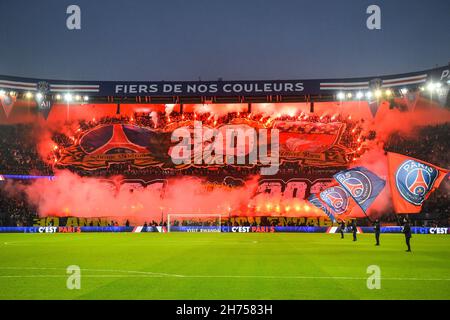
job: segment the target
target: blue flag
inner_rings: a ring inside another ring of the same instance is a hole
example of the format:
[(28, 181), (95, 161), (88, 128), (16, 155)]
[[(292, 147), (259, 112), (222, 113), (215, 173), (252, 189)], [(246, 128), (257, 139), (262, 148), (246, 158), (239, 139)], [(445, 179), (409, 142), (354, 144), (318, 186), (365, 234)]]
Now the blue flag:
[(336, 220), (333, 214), (326, 206), (315, 194), (311, 194), (309, 198), (308, 199), (309, 202), (318, 208), (325, 212), (332, 222), (336, 222)]
[(357, 167), (341, 171), (334, 175), (334, 177), (338, 182), (352, 197), (365, 213), (376, 198), (383, 189), (386, 183), (386, 181), (382, 179), (372, 172), (363, 167)]

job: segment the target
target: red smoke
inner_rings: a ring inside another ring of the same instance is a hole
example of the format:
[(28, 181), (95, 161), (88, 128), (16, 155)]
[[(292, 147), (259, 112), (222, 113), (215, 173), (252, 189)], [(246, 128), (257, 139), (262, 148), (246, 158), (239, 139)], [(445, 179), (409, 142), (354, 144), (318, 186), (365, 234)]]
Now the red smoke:
[(35, 180), (31, 185), (23, 188), (29, 200), (38, 207), (41, 216), (50, 216), (105, 217), (121, 220), (129, 219), (131, 221), (140, 223), (153, 220), (160, 222), (163, 213), (165, 218), (167, 213), (194, 214), (222, 214), (227, 216), (247, 204), (257, 184), (257, 179), (248, 180), (243, 187), (228, 188), (224, 187), (218, 188), (207, 188), (204, 181), (200, 179), (187, 177), (169, 180), (163, 194), (159, 190), (140, 188), (134, 188), (132, 192), (126, 188), (118, 189), (112, 184), (100, 179), (82, 177), (65, 170), (57, 172), (53, 181), (42, 179)]
[(391, 133), (398, 132), (403, 135), (414, 136), (416, 135), (416, 129), (421, 126), (436, 125), (450, 122), (450, 111), (436, 104), (430, 102), (422, 98), (418, 103), (416, 109), (412, 112), (408, 112), (402, 111), (397, 108), (389, 109), (389, 103), (382, 103), (370, 128), (376, 131), (378, 139), (385, 142)]
[[(244, 186), (231, 188), (225, 187), (206, 188), (206, 180), (188, 177), (169, 179), (162, 198), (159, 190), (145, 189), (136, 189), (132, 192), (124, 188), (118, 189), (101, 180), (93, 178), (83, 178), (66, 170), (57, 172), (55, 181), (37, 180), (23, 189), (32, 203), (37, 205), (41, 216), (111, 217), (115, 220), (129, 220), (136, 223), (154, 220), (159, 222), (163, 214), (166, 218), (167, 213), (195, 214), (202, 213), (206, 214), (219, 213), (225, 216), (238, 214), (245, 215), (318, 216), (326, 215), (304, 200), (286, 200), (279, 196), (258, 196), (252, 200), (257, 183), (257, 176), (247, 182)], [(386, 180), (386, 186), (369, 210), (368, 215), (374, 217), (391, 210), (391, 202), (387, 174), (387, 162), (383, 147), (388, 136), (397, 131), (404, 135), (415, 136), (417, 127), (448, 122), (450, 121), (450, 111), (422, 100), (416, 108), (415, 112), (405, 112), (395, 108), (390, 110), (388, 102), (381, 104), (375, 119), (365, 118), (365, 129), (377, 131), (377, 139), (371, 142), (366, 153), (351, 165), (354, 166), (364, 166)], [(37, 121), (35, 134), (39, 153), (45, 161), (55, 145), (51, 138), (53, 132), (65, 133), (68, 137), (73, 135), (77, 128), (76, 122), (69, 126), (61, 121)], [(295, 114), (295, 108), (291, 105), (279, 108), (272, 104), (259, 105), (254, 104), (253, 113), (263, 113), (270, 117), (287, 114)], [(211, 112), (216, 115), (212, 106), (194, 105), (193, 109), (199, 112)], [(319, 114), (335, 114), (336, 106), (332, 104), (327, 109), (322, 105)], [(368, 109), (362, 114), (370, 115), (367, 103), (359, 105), (361, 109)], [(297, 111), (309, 112), (305, 103)], [(356, 208), (354, 214), (360, 216), (360, 209)], [(152, 113), (153, 121), (158, 117), (157, 113)], [(343, 112), (351, 109), (340, 106)], [(239, 107), (239, 111), (245, 110)]]
[[(128, 187), (117, 189), (115, 185), (107, 181), (94, 178), (81, 177), (67, 170), (56, 172), (54, 180), (41, 179), (35, 180), (30, 186), (21, 186), (31, 203), (38, 207), (40, 216), (55, 216), (59, 217), (72, 216), (88, 218), (95, 217), (101, 217), (124, 221), (128, 219), (135, 223), (154, 220), (159, 222), (163, 215), (165, 220), (168, 213), (185, 214), (221, 214), (225, 217), (238, 215), (245, 216), (265, 215), (302, 216), (325, 216), (322, 212), (304, 200), (283, 200), (281, 196), (258, 196), (251, 201), (258, 184), (258, 176), (254, 176), (239, 187), (214, 186), (202, 179), (194, 177), (185, 177), (173, 179), (169, 179), (164, 190), (152, 188), (133, 188), (132, 193)], [(115, 179), (120, 180), (121, 176)]]
[(415, 138), (419, 141), (418, 129), (423, 126), (436, 125), (446, 123), (450, 121), (450, 111), (440, 106), (425, 99), (419, 99), (416, 109), (412, 112), (402, 111), (397, 108), (390, 108), (387, 102), (381, 104), (375, 118), (367, 124), (367, 129), (375, 130), (377, 138), (368, 144), (368, 151), (352, 164), (352, 166), (363, 166), (370, 170), (386, 181), (386, 186), (371, 206), (368, 212), (369, 217), (376, 218), (380, 215), (387, 212), (393, 212), (392, 203), (388, 178), (388, 171), (387, 156), (384, 149), (384, 144), (391, 134), (398, 133), (411, 139)]
[[(387, 156), (383, 148), (378, 145), (374, 145), (372, 149), (365, 153), (361, 158), (354, 162), (352, 166), (362, 166), (368, 169), (377, 175), (381, 178), (386, 181), (386, 185), (372, 204), (366, 214), (371, 218), (374, 219), (387, 212), (392, 212), (391, 196), (390, 192), (390, 188), (388, 178), (388, 173)], [(356, 211), (362, 213), (362, 209), (355, 207)]]

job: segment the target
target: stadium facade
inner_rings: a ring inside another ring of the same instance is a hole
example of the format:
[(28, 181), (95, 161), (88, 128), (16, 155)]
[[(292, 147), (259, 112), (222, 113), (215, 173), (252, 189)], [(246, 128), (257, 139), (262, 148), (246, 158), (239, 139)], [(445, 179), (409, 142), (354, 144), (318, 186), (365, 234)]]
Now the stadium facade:
[(69, 92), (74, 94), (87, 95), (93, 98), (92, 102), (98, 103), (105, 102), (142, 103), (198, 103), (211, 102), (219, 103), (272, 102), (331, 101), (338, 99), (337, 94), (341, 91), (348, 92), (365, 91), (380, 88), (397, 91), (402, 88), (416, 89), (428, 82), (441, 82), (447, 85), (450, 78), (450, 66), (445, 66), (432, 69), (402, 74), (340, 79), (293, 80), (221, 81), (89, 81), (61, 80), (0, 76), (0, 88), (7, 92), (11, 91), (18, 92), (20, 97), (26, 98), (26, 92), (48, 94), (54, 101), (58, 101), (57, 95)]

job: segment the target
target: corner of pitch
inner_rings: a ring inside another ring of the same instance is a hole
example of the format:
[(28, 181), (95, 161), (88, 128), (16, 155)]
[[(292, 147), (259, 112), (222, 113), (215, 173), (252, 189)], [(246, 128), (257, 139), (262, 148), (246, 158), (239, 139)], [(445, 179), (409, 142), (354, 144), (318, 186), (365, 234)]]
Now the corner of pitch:
[(230, 165), (245, 166), (249, 167), (256, 166), (261, 166), (261, 175), (276, 175), (279, 169), (279, 130), (263, 128), (256, 129), (247, 125), (226, 125), (216, 128), (203, 125), (201, 121), (194, 121), (194, 125), (177, 128), (172, 133), (171, 138), (171, 142), (176, 144), (168, 151), (174, 165), (193, 165), (198, 166), (207, 165), (211, 166)]

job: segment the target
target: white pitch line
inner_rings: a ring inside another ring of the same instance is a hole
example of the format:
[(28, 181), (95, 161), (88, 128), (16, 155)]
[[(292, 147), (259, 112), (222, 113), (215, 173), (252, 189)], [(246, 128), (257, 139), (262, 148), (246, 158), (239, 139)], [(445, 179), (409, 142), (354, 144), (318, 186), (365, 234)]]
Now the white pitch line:
[[(115, 274), (85, 275), (81, 277), (102, 278), (122, 278), (141, 277), (145, 278), (160, 277), (196, 278), (239, 278), (274, 279), (301, 279), (308, 280), (306, 279), (315, 280), (367, 280), (366, 277), (333, 276), (301, 276), (303, 275), (295, 276), (281, 276), (259, 275), (186, 275), (163, 273), (158, 273), (145, 271), (141, 271), (108, 269), (80, 269), (81, 271), (102, 272), (108, 272), (129, 273), (125, 275)], [(450, 279), (440, 278), (409, 278), (387, 277), (380, 280), (397, 281), (450, 281)], [(28, 278), (63, 277), (67, 277), (67, 275), (0, 275), (0, 278)], [(9, 270), (66, 270), (63, 268), (49, 268), (27, 267), (0, 267), (0, 269)]]
[[(134, 277), (151, 278), (162, 278), (167, 276), (159, 275), (82, 275), (82, 277), (93, 278), (130, 278)], [(41, 275), (0, 275), (0, 278), (66, 278), (69, 276), (65, 275), (45, 275), (39, 274)]]
[[(110, 269), (79, 269), (82, 271), (103, 272), (109, 272), (114, 273), (112, 272), (123, 273), (131, 273), (144, 275), (149, 276), (153, 276), (178, 277), (183, 277), (183, 275), (173, 274), (164, 273), (160, 273), (145, 271), (122, 270)], [(62, 270), (66, 270), (65, 268), (61, 268), (39, 267), (0, 267), (0, 269), (7, 270)]]
[[(367, 278), (359, 277), (343, 277), (299, 276), (288, 276), (284, 277), (270, 276), (260, 276), (244, 275), (240, 276), (226, 275), (208, 276), (210, 275), (156, 275), (141, 275), (137, 274), (133, 275), (108, 275), (82, 275), (82, 277), (91, 278), (159, 278), (170, 277), (193, 278), (248, 278), (271, 279), (277, 279), (275, 280), (285, 279), (294, 280), (292, 279), (315, 280), (356, 280), (360, 281), (363, 280), (367, 280)], [(0, 275), (0, 278), (67, 278), (67, 275), (44, 275)], [(450, 279), (444, 279), (432, 278), (428, 279), (424, 278), (381, 278), (382, 281), (386, 280), (389, 281), (450, 281)]]

